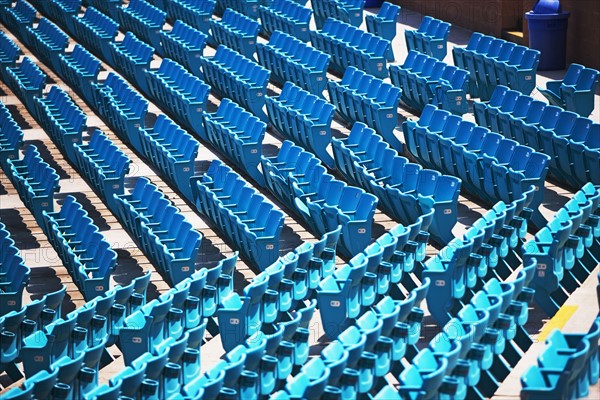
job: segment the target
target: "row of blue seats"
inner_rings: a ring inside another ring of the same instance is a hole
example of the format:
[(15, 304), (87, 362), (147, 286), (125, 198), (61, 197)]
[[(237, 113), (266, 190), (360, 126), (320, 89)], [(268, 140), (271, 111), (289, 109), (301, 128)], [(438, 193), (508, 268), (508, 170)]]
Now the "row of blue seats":
[(410, 50), (403, 65), (391, 65), (389, 69), (391, 82), (402, 89), (402, 101), (411, 108), (421, 111), (429, 103), (458, 115), (464, 115), (468, 110), (468, 103), (466, 97), (469, 73), (454, 66), (449, 65), (432, 57)]
[(376, 195), (385, 211), (396, 220), (404, 224), (409, 225), (422, 218), (424, 222), (423, 230), (429, 229), (434, 239), (440, 243), (448, 243), (453, 237), (452, 230), (457, 220), (457, 206), (461, 183), (460, 179), (450, 176), (441, 175), (438, 171), (422, 169), (420, 165), (411, 163), (387, 145), (383, 138), (361, 123), (355, 123), (346, 139), (333, 139), (333, 151), (336, 168), (349, 181)]
[(108, 205), (109, 209), (114, 210), (114, 199), (113, 194), (122, 195), (124, 191), (124, 184), (125, 176), (129, 171), (131, 161), (104, 133), (97, 129), (91, 133), (89, 141), (85, 144), (81, 143), (74, 145), (75, 151), (75, 159), (74, 163), (78, 166), (79, 172), (85, 177), (92, 187), (104, 202)]
[(29, 145), (26, 149), (22, 159), (12, 160), (7, 160), (8, 166), (7, 176), (13, 184), (23, 202), (31, 212), (40, 226), (43, 226), (43, 211), (53, 212), (54, 206), (54, 193), (59, 190), (59, 177), (53, 168), (43, 160), (37, 148), (33, 145)]
[(115, 68), (126, 78), (143, 92), (148, 94), (148, 89), (146, 77), (146, 71), (150, 69), (150, 64), (154, 57), (154, 48), (137, 38), (132, 32), (128, 31), (125, 35), (123, 41), (110, 43), (111, 49), (111, 59)]
[(539, 305), (548, 315), (553, 316), (567, 299), (585, 280), (597, 266), (597, 261), (600, 256), (600, 191), (589, 182), (579, 191), (558, 211), (550, 222), (536, 233), (534, 238), (526, 243), (524, 247), (524, 259), (536, 258), (538, 262), (538, 268), (532, 284), (536, 291), (536, 301)]
[(101, 83), (92, 84), (92, 95), (94, 108), (120, 138), (126, 143), (132, 143), (136, 149), (141, 148), (139, 141), (140, 135), (136, 132), (141, 128), (145, 128), (145, 120), (148, 110), (149, 102), (130, 86), (125, 80), (115, 73), (110, 72), (105, 81)]
[(550, 171), (555, 178), (571, 186), (578, 188), (588, 182), (600, 184), (599, 166), (600, 158), (600, 124), (570, 111), (565, 111), (556, 106), (552, 106), (516, 91), (511, 90), (504, 86), (497, 86), (489, 102), (475, 102), (473, 106), (477, 123), (505, 136), (546, 154), (550, 157), (549, 166)]
[(394, 132), (398, 122), (398, 115), (397, 111), (402, 91), (397, 87), (393, 85), (350, 66), (346, 70), (341, 81), (328, 81), (327, 85), (330, 101), (336, 108), (337, 113), (345, 120), (350, 123), (361, 122), (374, 129), (397, 151), (402, 152), (403, 146), (396, 136)]
[(9, 38), (8, 38), (4, 32), (0, 32), (0, 78), (4, 81), (6, 80), (7, 72), (7, 67), (15, 67), (21, 52), (19, 47)]
[(242, 106), (262, 120), (267, 120), (263, 108), (265, 101), (266, 89), (271, 72), (258, 64), (223, 45), (219, 45), (213, 57), (201, 59), (202, 70), (204, 79), (212, 88), (214, 92), (222, 97), (227, 97)]
[(222, 44), (248, 58), (252, 58), (256, 50), (257, 38), (260, 28), (260, 24), (253, 19), (231, 9), (226, 9), (221, 19), (217, 21), (213, 19), (209, 20), (211, 34), (210, 39), (215, 45)]
[(335, 108), (332, 104), (321, 98), (304, 90), (290, 82), (286, 82), (281, 91), (279, 97), (266, 96), (266, 104), (269, 121), (281, 135), (313, 153), (329, 167), (334, 167), (333, 159), (327, 150), (332, 138), (331, 129)]
[(373, 219), (378, 200), (375, 196), (359, 188), (350, 186), (328, 174), (326, 169), (314, 155), (288, 141), (284, 141), (277, 156), (262, 159), (262, 168), (267, 188), (281, 201), (298, 215), (302, 217), (314, 234), (321, 235), (336, 229), (340, 224), (342, 228), (339, 249), (343, 255), (353, 256), (362, 251), (371, 241), (371, 232)]
[(271, 34), (268, 44), (260, 43), (257, 46), (257, 57), (260, 64), (271, 71), (271, 77), (280, 83), (284, 84), (289, 81), (307, 91), (319, 96), (322, 96), (323, 91), (326, 87), (327, 79), (326, 75), (331, 57), (327, 54), (320, 51), (285, 33), (276, 31)]
[(587, 68), (582, 65), (573, 63), (569, 67), (565, 75), (562, 80), (551, 80), (546, 83), (546, 89), (537, 87), (538, 91), (544, 95), (552, 105), (555, 105), (576, 113), (584, 117), (588, 117), (595, 108), (594, 97), (598, 83), (599, 71), (591, 68)]
[(553, 398), (575, 399), (586, 398), (590, 395), (590, 386), (597, 384), (599, 376), (598, 345), (600, 334), (600, 317), (593, 322), (590, 330), (586, 333), (564, 334), (556, 328), (546, 340), (546, 346), (537, 359), (537, 365), (531, 366), (521, 377), (522, 388), (521, 393), (521, 399), (533, 400)]
[(217, 0), (216, 3), (215, 11), (218, 15), (222, 15), (226, 9), (232, 9), (253, 19), (258, 19), (258, 12), (261, 0)]
[(0, 100), (0, 166), (8, 175), (8, 165), (7, 160), (17, 160), (19, 156), (19, 150), (23, 142), (23, 132), (12, 116), (12, 115), (8, 108)]
[(96, 82), (101, 68), (101, 61), (89, 52), (82, 46), (77, 43), (71, 53), (63, 53), (59, 55), (59, 68), (57, 72), (65, 81), (78, 95), (89, 103), (92, 101), (90, 88), (92, 84)]
[(28, 284), (31, 269), (24, 264), (20, 252), (5, 225), (0, 221), (0, 248), (1, 252), (0, 259), (0, 317), (4, 317), (7, 313), (19, 311), (22, 307), (23, 290)]
[(36, 9), (25, 0), (17, 0), (17, 1), (13, 8), (7, 7), (0, 11), (0, 16), (2, 23), (20, 38), (26, 37), (28, 33), (28, 27), (32, 25), (36, 15)]
[(472, 97), (478, 97), (484, 100), (489, 99), (496, 85), (504, 85), (526, 94), (530, 94), (536, 86), (536, 75), (539, 62), (540, 52), (520, 45), (490, 36), (475, 32), (471, 37), (466, 47), (453, 47), (454, 65), (470, 72), (470, 83), (469, 92)]
[(197, 257), (202, 239), (202, 234), (196, 231), (193, 227), (165, 195), (153, 184), (146, 178), (139, 178), (131, 192), (113, 196), (116, 206), (116, 214), (121, 222), (138, 242), (143, 251), (163, 277), (170, 285), (174, 286), (194, 273)]
[(202, 116), (207, 106), (208, 98), (210, 91), (210, 86), (203, 82), (202, 80), (191, 74), (182, 66), (176, 62), (165, 57), (157, 70), (151, 70), (147, 71), (147, 84), (150, 96), (154, 100), (164, 109), (183, 123), (186, 127), (199, 134), (203, 133), (202, 120)]
[(210, 27), (209, 23), (214, 10), (216, 6), (215, 0), (170, 0), (167, 5), (166, 10), (169, 16), (172, 21), (181, 21), (203, 33), (208, 35)]
[(361, 25), (363, 21), (364, 0), (311, 0), (311, 5), (314, 12), (315, 21), (317, 29), (322, 29), (328, 18), (332, 18), (349, 24), (357, 27)]
[(279, 240), (285, 217), (283, 213), (277, 209), (229, 167), (217, 160), (213, 160), (207, 172), (201, 176), (192, 178), (191, 183), (193, 198), (198, 211), (210, 219), (213, 223), (228, 239), (231, 244), (241, 252), (250, 263), (262, 270), (276, 261), (279, 256)]
[[(73, 33), (74, 29), (73, 19), (81, 12), (82, 0), (64, 0), (36, 1), (36, 2), (36, 8), (47, 15), (51, 19), (67, 29), (68, 32)], [(40, 6), (41, 4), (45, 4), (45, 8)]]
[(43, 295), (38, 299), (33, 300), (24, 306), (8, 312), (0, 317), (0, 337), (2, 337), (2, 345), (0, 348), (0, 371), (4, 373), (14, 381), (20, 380), (23, 376), (22, 372), (16, 365), (21, 362), (20, 354), (23, 344), (22, 339), (52, 323), (61, 317), (61, 312), (63, 300), (67, 289), (61, 285), (60, 289)]
[(119, 10), (122, 5), (122, 0), (82, 0), (82, 3), (88, 8), (93, 7), (109, 17), (117, 21)]
[(58, 86), (52, 86), (46, 97), (36, 97), (34, 100), (34, 108), (29, 110), (42, 127), (69, 161), (75, 162), (75, 144), (81, 143), (83, 131), (87, 131), (87, 117), (84, 112), (80, 109), (66, 92)]
[(428, 16), (424, 16), (417, 30), (405, 30), (405, 38), (408, 51), (413, 50), (427, 55), (441, 61), (446, 57), (447, 51), (447, 42), (451, 27), (450, 23)]
[(310, 32), (312, 46), (331, 56), (331, 66), (342, 74), (348, 66), (352, 66), (378, 78), (386, 78), (388, 74), (386, 59), (394, 60), (391, 51), (391, 43), (387, 40), (343, 22), (331, 18), (326, 21), (321, 30)]
[(406, 121), (403, 125), (408, 151), (427, 167), (431, 167), (460, 178), (465, 189), (489, 203), (493, 204), (501, 200), (507, 203), (517, 199), (533, 185), (536, 193), (531, 207), (535, 212), (531, 221), (538, 227), (545, 225), (545, 219), (538, 209), (544, 197), (544, 184), (548, 168), (549, 156), (536, 152), (530, 147), (519, 145), (516, 141), (504, 138), (499, 134), (491, 132), (487, 128), (479, 127), (474, 123), (453, 115), (448, 111), (436, 109), (433, 105), (427, 105), (419, 121)]
[(272, 35), (275, 31), (279, 31), (295, 37), (304, 42), (308, 42), (310, 38), (309, 34), (310, 30), (309, 27), (313, 12), (312, 9), (304, 7), (297, 2), (292, 0), (273, 0), (270, 5), (266, 6), (261, 5), (259, 8), (259, 16), (261, 23), (261, 28), (268, 36)]
[(72, 196), (67, 196), (64, 200), (60, 210), (55, 212), (43, 212), (45, 222), (44, 229), (49, 241), (57, 252), (64, 265), (86, 300), (90, 300), (98, 296), (102, 296), (110, 287), (110, 276), (116, 265), (117, 254), (106, 240), (80, 203)]
[(121, 29), (132, 32), (138, 38), (152, 46), (160, 54), (162, 50), (159, 32), (162, 31), (167, 16), (166, 12), (143, 0), (130, 0), (127, 6), (119, 8), (118, 19)]
[(365, 20), (367, 31), (390, 41), (390, 42), (395, 38), (397, 29), (397, 20), (399, 16), (401, 8), (400, 6), (387, 2), (383, 2), (377, 14), (368, 14), (365, 16)]
[(264, 178), (262, 173), (258, 168), (261, 163), (262, 145), (267, 125), (259, 119), (245, 110), (229, 99), (224, 98), (215, 113), (205, 113), (202, 118), (205, 131), (202, 138), (214, 146), (235, 165), (243, 169), (259, 186), (264, 186)]
[(46, 18), (42, 18), (36, 27), (28, 26), (26, 35), (22, 37), (26, 45), (34, 51), (39, 59), (54, 70), (58, 70), (60, 66), (59, 61), (59, 54), (64, 53), (68, 43), (68, 36), (56, 25)]
[(160, 33), (161, 37), (161, 43), (163, 51), (165, 57), (173, 59), (181, 65), (187, 68), (189, 72), (196, 76), (201, 77), (201, 67), (200, 62), (204, 49), (206, 45), (208, 36), (204, 33), (179, 20), (177, 20), (170, 31), (163, 31)]
[(8, 67), (6, 71), (6, 78), (5, 83), (11, 90), (28, 109), (33, 109), (34, 97), (42, 97), (42, 90), (45, 86), (47, 76), (29, 57), (25, 57), (20, 64), (13, 67)]
[(119, 25), (117, 22), (95, 8), (91, 6), (87, 8), (82, 16), (78, 16), (73, 19), (73, 34), (82, 45), (88, 50), (92, 52), (96, 55), (102, 58), (112, 65), (112, 55), (111, 44), (115, 39), (118, 33)]

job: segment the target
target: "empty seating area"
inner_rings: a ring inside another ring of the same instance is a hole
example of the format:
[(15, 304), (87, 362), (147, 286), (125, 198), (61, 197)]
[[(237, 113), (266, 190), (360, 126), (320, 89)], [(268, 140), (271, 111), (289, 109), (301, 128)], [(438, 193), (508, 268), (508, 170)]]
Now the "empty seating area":
[(503, 39), (458, 29), (445, 22), (384, 1), (376, 10), (368, 0), (0, 0), (0, 399), (257, 399), (492, 399), (496, 398), (551, 399), (595, 398), (599, 397), (600, 277), (600, 141), (597, 71), (576, 63), (560, 73), (536, 74), (541, 52)]

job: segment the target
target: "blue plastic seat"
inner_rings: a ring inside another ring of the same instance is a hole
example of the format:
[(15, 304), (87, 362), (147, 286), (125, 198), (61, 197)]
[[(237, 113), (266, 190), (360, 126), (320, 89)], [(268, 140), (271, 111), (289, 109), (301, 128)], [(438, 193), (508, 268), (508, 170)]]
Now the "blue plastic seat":
[(20, 48), (10, 39), (2, 32), (0, 35), (0, 77), (4, 82), (7, 76), (6, 73), (6, 68), (16, 66), (16, 62), (20, 54)]
[(67, 54), (60, 54), (60, 67), (59, 72), (64, 79), (72, 86), (77, 93), (89, 102), (93, 101), (90, 91), (91, 84), (96, 82), (100, 69), (101, 61), (86, 50), (80, 45), (76, 45), (72, 52)]
[(309, 39), (309, 23), (312, 17), (313, 10), (305, 7), (298, 2), (290, 0), (272, 0), (269, 5), (260, 5), (258, 12), (262, 28), (268, 35), (272, 35), (276, 31), (286, 33), (299, 39), (306, 43)]
[(119, 22), (122, 28), (133, 33), (137, 37), (153, 47), (158, 54), (163, 55), (159, 33), (166, 21), (167, 13), (151, 4), (143, 0), (133, 0), (125, 7), (118, 8), (118, 16)]
[(215, 12), (220, 15), (224, 12), (227, 8), (232, 9), (249, 17), (255, 20), (258, 16), (258, 11), (260, 3), (258, 0), (217, 0)]
[[(92, 6), (86, 8), (86, 10), (83, 16), (75, 16), (73, 19), (73, 26), (74, 34), (80, 43), (88, 49), (105, 60), (112, 65), (112, 55), (110, 43), (113, 42), (117, 34), (119, 26), (117, 22), (106, 14), (102, 13)], [(105, 4), (109, 4), (109, 2), (101, 2)]]
[(405, 36), (408, 50), (415, 50), (435, 58), (441, 61), (445, 58), (447, 50), (447, 41), (451, 26), (449, 23), (426, 16), (423, 19), (418, 29), (410, 31), (405, 31)]
[(207, 41), (208, 35), (192, 27), (181, 20), (177, 20), (170, 31), (160, 31), (162, 49), (165, 57), (172, 59), (188, 69), (188, 72), (198, 77), (201, 77), (201, 71), (200, 60)]
[(167, 3), (166, 10), (170, 18), (181, 21), (203, 33), (208, 35), (210, 27), (209, 22), (216, 5), (216, 0), (203, 0), (199, 1), (185, 0), (172, 0)]
[(384, 2), (376, 15), (368, 14), (365, 17), (366, 26), (368, 31), (390, 41), (392, 41), (396, 35), (396, 24), (400, 11), (401, 7), (388, 2)]
[(231, 9), (226, 9), (221, 20), (217, 21), (212, 19), (209, 21), (211, 34), (211, 39), (216, 44), (222, 44), (248, 58), (252, 58), (256, 49), (257, 36), (259, 31), (260, 26), (257, 21)]
[(13, 118), (8, 108), (0, 101), (0, 167), (8, 174), (8, 167), (7, 160), (17, 160), (19, 149), (23, 141), (23, 133), (20, 127)]
[(41, 61), (50, 66), (55, 70), (59, 70), (60, 66), (59, 61), (59, 54), (64, 53), (68, 43), (68, 36), (59, 28), (47, 18), (42, 18), (36, 28), (30, 27), (27, 28), (27, 41), (29, 46), (33, 48), (34, 52)]
[(42, 71), (29, 57), (25, 57), (19, 66), (12, 67), (8, 67), (6, 71), (7, 75), (6, 84), (19, 98), (26, 106), (30, 110), (33, 106), (33, 101), (34, 97), (42, 97), (42, 90), (46, 83), (46, 75)]
[(1, 14), (2, 22), (8, 27), (15, 32), (20, 39), (26, 39), (28, 31), (27, 28), (31, 26), (36, 16), (36, 9), (26, 1), (22, 0), (18, 0), (13, 8), (6, 7)]
[(587, 68), (579, 64), (571, 64), (562, 80), (547, 81), (546, 89), (537, 88), (548, 100), (552, 104), (574, 112), (584, 117), (588, 117), (592, 112), (594, 108), (593, 98), (598, 82), (598, 70)]
[(300, 40), (290, 35), (280, 31), (276, 31), (271, 34), (268, 44), (259, 43), (257, 46), (257, 57), (260, 64), (272, 71), (272, 78), (284, 84), (288, 81), (292, 82), (299, 87), (321, 97), (327, 83), (326, 72), (331, 58), (328, 54), (309, 46)]
[[(131, 81), (144, 92), (148, 91), (146, 80), (146, 71), (150, 68), (150, 64), (154, 56), (155, 49), (151, 46), (140, 40), (131, 32), (127, 32), (122, 42), (111, 42), (110, 47), (111, 55), (114, 66), (129, 80)], [(143, 0), (138, 1), (143, 3)]]
[(404, 370), (398, 377), (400, 384), (399, 391), (401, 394), (410, 398), (421, 397), (425, 399), (432, 398), (441, 385), (445, 373), (447, 368), (448, 360), (444, 357), (436, 358), (429, 349), (424, 349), (419, 352), (413, 360), (411, 365)]
[(314, 16), (317, 29), (321, 29), (329, 17), (357, 27), (361, 25), (363, 20), (363, 14), (364, 2), (359, 0), (325, 0), (311, 1), (312, 8), (314, 12)]

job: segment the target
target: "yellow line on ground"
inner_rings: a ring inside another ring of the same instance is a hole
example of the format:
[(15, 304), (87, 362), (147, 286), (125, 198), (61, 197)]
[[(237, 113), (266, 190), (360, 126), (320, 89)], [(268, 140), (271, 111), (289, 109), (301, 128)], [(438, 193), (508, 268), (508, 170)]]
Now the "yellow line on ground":
[(538, 337), (538, 342), (542, 342), (546, 340), (547, 336), (555, 329), (562, 329), (577, 310), (579, 306), (570, 305), (566, 305), (561, 307), (555, 315), (543, 328), (540, 333)]

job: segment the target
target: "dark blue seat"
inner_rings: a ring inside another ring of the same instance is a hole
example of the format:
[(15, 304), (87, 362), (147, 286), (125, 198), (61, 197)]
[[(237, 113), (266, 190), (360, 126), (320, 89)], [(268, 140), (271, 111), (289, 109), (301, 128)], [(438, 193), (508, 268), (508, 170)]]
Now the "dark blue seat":
[(172, 19), (181, 21), (205, 34), (208, 34), (210, 27), (209, 22), (215, 8), (216, 4), (215, 0), (203, 0), (199, 1), (185, 0), (172, 0), (168, 2), (166, 9), (170, 18)]
[(266, 124), (227, 98), (222, 100), (215, 114), (204, 114), (203, 118), (205, 130), (203, 138), (213, 144), (224, 155), (250, 175), (260, 186), (264, 186), (264, 178), (262, 172), (258, 168), (261, 162), (262, 150), (262, 142), (267, 128)]
[(15, 67), (17, 59), (18, 59), (21, 52), (19, 46), (18, 46), (2, 32), (0, 35), (0, 78), (5, 82), (7, 77), (6, 70), (9, 67)]
[(81, 143), (83, 131), (87, 129), (87, 118), (85, 114), (74, 102), (67, 93), (57, 86), (52, 86), (46, 97), (36, 97), (34, 100), (34, 108), (32, 112), (41, 126), (45, 128), (48, 134), (68, 160), (75, 162), (75, 144)]
[[(113, 19), (104, 14), (93, 7), (88, 7), (82, 17), (76, 15), (73, 19), (73, 26), (74, 34), (78, 41), (88, 49), (98, 56), (102, 57), (106, 61), (111, 65), (113, 64), (111, 47), (110, 43), (114, 41), (118, 32), (119, 24)], [(107, 4), (109, 2), (101, 2)]]
[(396, 35), (396, 26), (400, 11), (400, 6), (388, 2), (384, 2), (376, 15), (368, 14), (365, 17), (366, 26), (368, 31), (390, 41), (394, 39)]
[(329, 81), (327, 86), (331, 101), (336, 107), (337, 112), (346, 120), (350, 122), (362, 122), (373, 128), (384, 137), (389, 144), (398, 151), (402, 151), (402, 145), (396, 137), (394, 131), (397, 125), (397, 109), (399, 104), (401, 92), (399, 88), (367, 74), (353, 67), (347, 67), (341, 82)]
[(201, 77), (201, 70), (200, 62), (208, 35), (179, 20), (177, 20), (170, 31), (160, 31), (162, 48), (165, 57), (173, 59), (183, 66), (187, 68), (189, 72), (196, 76)]
[(220, 21), (212, 19), (209, 21), (211, 34), (210, 38), (215, 45), (222, 44), (238, 52), (247, 58), (252, 58), (256, 49), (257, 37), (260, 26), (258, 22), (253, 19), (246, 16), (231, 9), (226, 9)]
[(84, 297), (88, 301), (103, 294), (110, 289), (110, 275), (116, 264), (117, 254), (111, 248), (81, 205), (71, 196), (67, 196), (59, 212), (43, 212), (45, 223), (45, 231), (51, 243), (76, 284), (83, 293)]
[(202, 137), (204, 130), (201, 122), (203, 113), (206, 109), (210, 87), (200, 79), (190, 73), (182, 66), (176, 62), (164, 57), (161, 63), (160, 67), (156, 70), (147, 71), (147, 84), (152, 98), (179, 121), (183, 125), (187, 128), (192, 130)]
[(373, 34), (363, 31), (349, 24), (330, 18), (324, 24), (322, 29), (318, 31), (310, 31), (311, 42), (314, 47), (332, 56), (331, 62), (331, 66), (340, 73), (344, 72), (347, 66), (353, 66), (369, 74), (382, 79), (388, 77), (388, 71), (386, 65), (386, 59), (389, 55), (390, 42)]
[(171, 120), (165, 114), (159, 115), (152, 128), (141, 129), (137, 130), (140, 137), (139, 141), (141, 146), (137, 150), (156, 166), (165, 178), (181, 191), (184, 196), (191, 200), (192, 194), (189, 181), (195, 172), (194, 167), (199, 148), (199, 142), (192, 136)]
[(22, 0), (18, 0), (13, 8), (5, 8), (2, 13), (0, 13), (3, 23), (17, 35), (21, 39), (25, 39), (28, 32), (27, 28), (31, 26), (36, 16), (36, 9), (26, 1)]
[(334, 161), (326, 150), (331, 141), (331, 123), (333, 119), (335, 107), (326, 101), (301, 89), (290, 82), (286, 82), (278, 98), (267, 96), (266, 101), (269, 122), (284, 136), (312, 152), (326, 164), (332, 166)]
[(30, 269), (24, 263), (19, 251), (15, 246), (15, 242), (11, 238), (6, 226), (0, 222), (0, 248), (2, 251), (0, 258), (0, 304), (2, 305), (0, 318), (11, 312), (18, 312), (21, 308), (23, 291), (29, 281)]
[(590, 68), (586, 68), (582, 65), (573, 63), (569, 67), (565, 75), (562, 80), (555, 80), (546, 82), (546, 89), (537, 88), (548, 100), (552, 104), (564, 108), (569, 111), (573, 111), (584, 117), (588, 117), (594, 109), (594, 103), (593, 98), (598, 82), (598, 71)]
[(285, 33), (278, 31), (272, 33), (268, 44), (259, 43), (257, 46), (257, 55), (259, 63), (272, 71), (272, 78), (283, 84), (288, 81), (292, 82), (299, 87), (321, 97), (327, 82), (326, 73), (331, 57), (321, 51), (309, 46), (298, 39)]
[(56, 71), (60, 69), (59, 59), (59, 55), (64, 53), (68, 43), (68, 36), (59, 28), (47, 18), (42, 18), (36, 28), (30, 27), (27, 28), (27, 43), (33, 50), (39, 59)]
[(146, 80), (146, 71), (150, 69), (150, 64), (154, 56), (154, 48), (138, 39), (132, 32), (127, 32), (122, 42), (110, 42), (113, 63), (116, 68), (129, 80), (144, 92), (148, 91)]
[(446, 57), (447, 51), (447, 42), (451, 26), (449, 23), (433, 18), (425, 16), (417, 30), (405, 30), (405, 36), (408, 50), (414, 50), (428, 55), (441, 61)]
[(23, 133), (19, 125), (16, 123), (7, 107), (0, 101), (0, 166), (8, 175), (8, 167), (7, 160), (17, 160), (19, 150), (23, 142)]
[(42, 97), (42, 90), (45, 86), (46, 82), (46, 75), (29, 57), (25, 57), (19, 66), (11, 67), (7, 68), (6, 84), (19, 98), (24, 103), (28, 109), (33, 109), (34, 97)]
[(8, 160), (9, 172), (7, 175), (17, 190), (19, 196), (35, 217), (39, 224), (43, 222), (42, 211), (53, 211), (53, 205), (54, 193), (59, 190), (59, 178), (54, 169), (44, 162), (35, 146), (29, 145), (25, 151), (24, 158), (20, 160)]
[(214, 56), (210, 58), (203, 58), (201, 62), (203, 74), (205, 81), (210, 84), (215, 92), (222, 97), (229, 97), (234, 101), (245, 108), (259, 118), (264, 121), (266, 120), (266, 115), (262, 109), (265, 103), (266, 89), (270, 74), (270, 71), (262, 67), (253, 61), (245, 57), (223, 45), (219, 45)]
[(159, 32), (161, 31), (166, 21), (167, 13), (143, 0), (131, 0), (127, 6), (119, 8), (118, 19), (122, 29), (132, 32), (137, 37), (153, 47), (156, 52), (162, 55), (162, 50)]
[(248, 261), (262, 270), (273, 263), (279, 257), (279, 236), (283, 227), (284, 214), (278, 210), (253, 188), (249, 187), (241, 177), (219, 161), (215, 160), (203, 176), (192, 178), (191, 182), (194, 199), (198, 211), (207, 216), (235, 247), (239, 249)]
[(158, 269), (162, 276), (173, 285), (177, 284), (192, 274), (195, 270), (195, 264), (202, 237), (162, 193), (145, 178), (139, 178), (133, 191), (114, 197), (117, 210), (116, 214), (120, 220), (137, 239), (141, 248)]
[(55, 21), (67, 32), (74, 33), (73, 19), (79, 14), (82, 4), (82, 0), (56, 0), (47, 2), (47, 9), (46, 13), (51, 19)]
[(217, 14), (222, 14), (227, 8), (234, 10), (247, 16), (253, 19), (257, 19), (260, 2), (259, 0), (217, 0), (216, 8), (215, 10)]
[(279, 31), (295, 37), (304, 42), (309, 41), (309, 24), (314, 10), (305, 7), (297, 2), (292, 0), (274, 0), (268, 5), (261, 5), (258, 12), (261, 22), (262, 28), (268, 35), (272, 35), (275, 31)]
[(71, 53), (60, 54), (59, 59), (60, 67), (59, 71), (61, 75), (79, 95), (89, 103), (92, 101), (91, 84), (96, 82), (101, 66), (101, 61), (86, 50), (81, 45), (77, 44)]
[(117, 20), (119, 11), (118, 10), (121, 6), (120, 0), (84, 0), (87, 6), (96, 8), (98, 10), (114, 20)]
[(75, 160), (81, 171), (94, 188), (108, 205), (112, 209), (114, 205), (114, 201), (113, 194), (119, 195), (123, 194), (124, 188), (124, 180), (125, 176), (129, 171), (130, 159), (101, 131), (96, 129), (92, 134), (87, 144), (75, 144)]
[(318, 29), (322, 29), (328, 18), (332, 18), (357, 27), (361, 25), (363, 21), (363, 16), (364, 2), (360, 0), (311, 0), (312, 8), (314, 12), (315, 22)]

